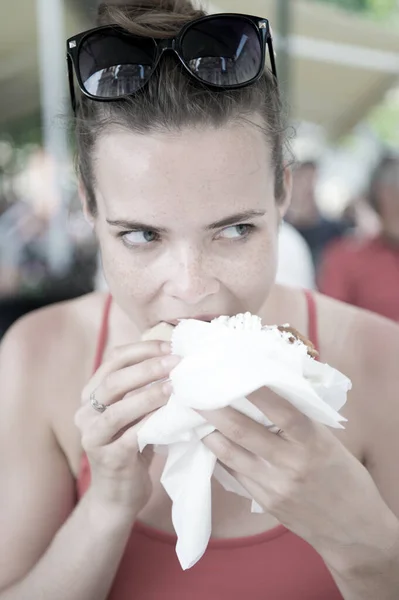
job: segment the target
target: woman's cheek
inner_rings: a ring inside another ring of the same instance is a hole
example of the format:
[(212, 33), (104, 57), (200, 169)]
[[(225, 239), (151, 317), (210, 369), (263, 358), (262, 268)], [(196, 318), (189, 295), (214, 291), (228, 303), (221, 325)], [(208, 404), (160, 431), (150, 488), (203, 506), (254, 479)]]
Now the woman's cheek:
[(112, 244), (102, 248), (102, 260), (105, 277), (112, 292), (116, 288), (126, 290), (132, 287), (133, 283), (141, 280), (143, 271), (140, 267), (138, 262), (125, 247), (119, 247), (119, 242), (118, 245)]

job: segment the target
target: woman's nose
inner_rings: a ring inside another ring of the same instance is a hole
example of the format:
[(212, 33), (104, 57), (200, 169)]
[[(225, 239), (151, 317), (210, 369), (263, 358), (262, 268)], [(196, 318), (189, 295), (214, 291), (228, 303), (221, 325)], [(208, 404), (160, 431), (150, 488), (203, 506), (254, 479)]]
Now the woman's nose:
[(219, 291), (220, 285), (218, 281), (212, 273), (209, 265), (206, 265), (201, 255), (194, 255), (191, 253), (188, 255), (180, 256), (168, 278), (165, 291), (170, 295), (178, 299), (187, 304), (198, 304), (208, 296), (216, 294)]

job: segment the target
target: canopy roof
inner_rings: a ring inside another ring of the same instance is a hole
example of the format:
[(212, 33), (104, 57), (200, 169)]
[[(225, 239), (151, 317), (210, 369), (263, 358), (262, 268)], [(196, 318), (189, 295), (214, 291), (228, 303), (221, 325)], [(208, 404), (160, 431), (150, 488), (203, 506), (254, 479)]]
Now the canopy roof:
[[(399, 32), (388, 25), (376, 24), (357, 15), (350, 14), (331, 6), (303, 0), (292, 0), (292, 34), (290, 40), (292, 52), (291, 83), (292, 96), (290, 101), (293, 119), (309, 121), (324, 125), (331, 138), (336, 138), (346, 133), (367, 114), (371, 107), (380, 101), (388, 89), (392, 88), (399, 80)], [(11, 0), (3, 12), (3, 18), (0, 22), (0, 123), (31, 113), (39, 108), (39, 77), (35, 2), (31, 0)], [(277, 30), (276, 0), (218, 0), (210, 4), (210, 12), (245, 12), (269, 18)], [(66, 36), (70, 35), (91, 25), (78, 8), (79, 2), (67, 4), (66, 19)]]

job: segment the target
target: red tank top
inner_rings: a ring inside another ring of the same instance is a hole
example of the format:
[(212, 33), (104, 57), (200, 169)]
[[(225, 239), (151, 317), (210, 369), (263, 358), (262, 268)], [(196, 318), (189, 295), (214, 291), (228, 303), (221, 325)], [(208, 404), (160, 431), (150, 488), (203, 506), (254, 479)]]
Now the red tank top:
[[(176, 537), (136, 521), (133, 528), (111, 590), (108, 600), (205, 600), (241, 600), (246, 597), (252, 600), (344, 600), (341, 595), (322, 559), (310, 545), (281, 525), (255, 536), (230, 539), (211, 539), (203, 558), (193, 567), (186, 571), (182, 571), (175, 552)], [(95, 370), (100, 366), (106, 342), (108, 319), (112, 297), (107, 297), (95, 360)], [(309, 337), (318, 348), (316, 305), (312, 293), (306, 293), (309, 324)], [(90, 473), (88, 461), (84, 455), (80, 474), (77, 482), (78, 498), (82, 497), (90, 484)]]

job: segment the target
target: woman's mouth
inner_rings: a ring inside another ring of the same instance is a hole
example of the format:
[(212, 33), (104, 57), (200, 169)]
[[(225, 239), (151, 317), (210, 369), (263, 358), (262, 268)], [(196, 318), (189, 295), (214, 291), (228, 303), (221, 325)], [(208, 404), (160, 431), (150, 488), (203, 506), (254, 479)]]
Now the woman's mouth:
[(220, 314), (205, 314), (203, 315), (187, 316), (178, 318), (176, 319), (169, 319), (164, 322), (166, 322), (174, 326), (178, 325), (178, 323), (182, 320), (190, 319), (199, 320), (207, 322), (213, 321), (212, 320), (221, 316)]

